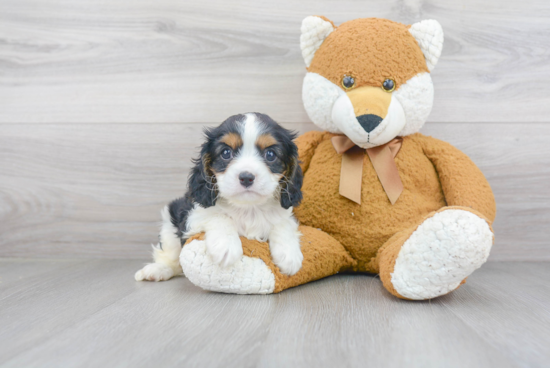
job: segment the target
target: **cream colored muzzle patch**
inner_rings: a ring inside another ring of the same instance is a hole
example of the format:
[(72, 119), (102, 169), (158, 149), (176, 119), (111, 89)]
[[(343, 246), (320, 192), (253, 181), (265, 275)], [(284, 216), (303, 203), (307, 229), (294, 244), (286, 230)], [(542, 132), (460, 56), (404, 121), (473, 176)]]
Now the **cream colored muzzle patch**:
[(356, 118), (363, 115), (375, 115), (383, 119), (387, 116), (392, 94), (385, 91), (380, 87), (364, 86), (352, 90), (346, 93), (352, 104)]
[(337, 128), (357, 145), (363, 148), (370, 148), (382, 145), (390, 141), (397, 136), (406, 124), (406, 119), (403, 108), (393, 93), (386, 92), (380, 87), (361, 87), (348, 92), (343, 92), (334, 103), (332, 107), (331, 116), (332, 121)]

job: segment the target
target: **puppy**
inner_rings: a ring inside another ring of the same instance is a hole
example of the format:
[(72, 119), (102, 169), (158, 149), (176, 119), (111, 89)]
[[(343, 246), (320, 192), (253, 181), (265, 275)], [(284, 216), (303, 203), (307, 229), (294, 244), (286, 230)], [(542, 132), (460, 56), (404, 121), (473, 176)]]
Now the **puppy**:
[(175, 200), (162, 210), (162, 225), (158, 244), (153, 246), (154, 263), (147, 265), (135, 274), (135, 280), (162, 281), (182, 273), (179, 257), (183, 245), (190, 236), (204, 232), (207, 251), (214, 262), (224, 267), (230, 266), (244, 255), (239, 235), (260, 241), (268, 241), (273, 261), (285, 275), (293, 275), (301, 268), (303, 257), (300, 248), (300, 234), (298, 230), (298, 223), (292, 212), (292, 207), (298, 205), (302, 198), (301, 190), (303, 175), (299, 165), (297, 148), (293, 141), (295, 134), (283, 128), (266, 115), (258, 113), (231, 116), (218, 127), (205, 130), (206, 141), (201, 148), (200, 157), (196, 159), (188, 181), (188, 190), (184, 197)]

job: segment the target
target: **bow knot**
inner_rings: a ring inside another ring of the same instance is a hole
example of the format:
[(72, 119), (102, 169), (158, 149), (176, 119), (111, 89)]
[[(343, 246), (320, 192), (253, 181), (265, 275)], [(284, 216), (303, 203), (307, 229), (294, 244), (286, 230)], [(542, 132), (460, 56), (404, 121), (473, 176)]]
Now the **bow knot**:
[(392, 205), (396, 202), (403, 190), (403, 185), (401, 181), (397, 167), (394, 160), (402, 145), (403, 139), (398, 137), (383, 145), (367, 149), (360, 148), (347, 137), (342, 135), (332, 137), (331, 141), (337, 153), (342, 155), (342, 164), (341, 169), (339, 194), (361, 205), (361, 191), (363, 162), (365, 153), (365, 150), (381, 183)]

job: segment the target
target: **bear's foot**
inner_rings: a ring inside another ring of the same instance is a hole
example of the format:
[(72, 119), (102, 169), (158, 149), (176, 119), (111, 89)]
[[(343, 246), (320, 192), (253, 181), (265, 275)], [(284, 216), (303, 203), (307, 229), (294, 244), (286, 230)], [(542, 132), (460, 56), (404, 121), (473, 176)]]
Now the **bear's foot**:
[(343, 270), (354, 269), (356, 263), (342, 245), (334, 238), (320, 230), (306, 226), (300, 226), (299, 230), (302, 234), (301, 239), (301, 268), (292, 276), (285, 274), (274, 264), (268, 243), (241, 237), (243, 255), (232, 265), (224, 267), (214, 262), (207, 250), (203, 234), (198, 234), (188, 239), (181, 252), (180, 257), (181, 266), (186, 277), (194, 284), (206, 290), (228, 293), (243, 294), (264, 294), (277, 293), (283, 290), (338, 273)]
[(239, 294), (268, 294), (273, 293), (275, 286), (275, 277), (270, 268), (266, 265), (262, 259), (245, 256), (243, 256), (233, 264), (227, 267), (214, 263), (207, 251), (205, 241), (201, 240), (194, 240), (184, 246), (180, 255), (180, 262), (185, 276), (194, 284), (206, 290), (228, 293)]
[(391, 275), (391, 286), (388, 290), (397, 292), (398, 296), (408, 299), (419, 300), (431, 299), (448, 293), (459, 287), (468, 276), (486, 262), (493, 242), (493, 234), (487, 221), (467, 210), (449, 208), (436, 213), (422, 222), (410, 236), (404, 242), (397, 255)]

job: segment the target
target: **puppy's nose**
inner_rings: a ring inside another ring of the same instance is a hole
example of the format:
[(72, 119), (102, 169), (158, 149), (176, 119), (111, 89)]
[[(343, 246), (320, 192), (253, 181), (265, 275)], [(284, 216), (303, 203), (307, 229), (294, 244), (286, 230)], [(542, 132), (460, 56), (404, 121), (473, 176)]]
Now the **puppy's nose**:
[(241, 172), (239, 175), (240, 184), (243, 186), (247, 188), (251, 186), (253, 184), (255, 177), (252, 173), (248, 172), (244, 171), (246, 172)]
[(369, 133), (375, 129), (380, 123), (383, 119), (380, 116), (372, 114), (365, 114), (357, 117), (357, 119), (359, 123), (366, 132)]

